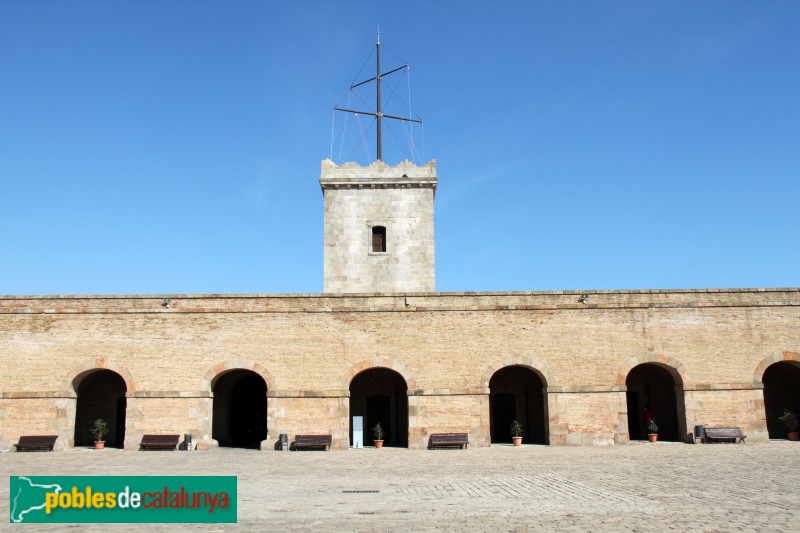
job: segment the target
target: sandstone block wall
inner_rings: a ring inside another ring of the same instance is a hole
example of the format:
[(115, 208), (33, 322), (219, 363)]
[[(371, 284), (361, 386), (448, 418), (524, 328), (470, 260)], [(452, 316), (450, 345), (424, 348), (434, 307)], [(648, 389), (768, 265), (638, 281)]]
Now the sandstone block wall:
[[(419, 167), (407, 162), (391, 167), (379, 161), (365, 168), (348, 162), (340, 167), (329, 161), (323, 161), (320, 180), (324, 197), (324, 292), (346, 293), (383, 292), (418, 292), (435, 290), (434, 218), (433, 202), (437, 180), (435, 162)], [(372, 227), (380, 226), (386, 228), (386, 252), (372, 251)]]
[(261, 295), (169, 295), (171, 306), (164, 306), (164, 296), (0, 297), (0, 446), (8, 447), (25, 434), (59, 434), (59, 446), (71, 446), (75, 428), (76, 385), (86, 373), (105, 368), (122, 376), (126, 387), (126, 448), (134, 449), (143, 433), (192, 433), (195, 441), (210, 447), (214, 381), (227, 370), (243, 369), (258, 373), (267, 385), (267, 440), (274, 443), (280, 433), (332, 433), (337, 448), (346, 448), (349, 440), (349, 383), (358, 373), (373, 368), (388, 368), (398, 373), (408, 385), (409, 447), (425, 447), (430, 432), (468, 431), (474, 445), (489, 445), (489, 383), (494, 372), (511, 364), (532, 368), (547, 389), (547, 432), (551, 445), (626, 443), (627, 437), (626, 375), (639, 364), (650, 363), (668, 368), (676, 378), (682, 428), (690, 432), (696, 423), (742, 426), (753, 440), (766, 439), (762, 376), (767, 367), (781, 361), (800, 361), (800, 289), (762, 290), (594, 291), (583, 304), (578, 292)]

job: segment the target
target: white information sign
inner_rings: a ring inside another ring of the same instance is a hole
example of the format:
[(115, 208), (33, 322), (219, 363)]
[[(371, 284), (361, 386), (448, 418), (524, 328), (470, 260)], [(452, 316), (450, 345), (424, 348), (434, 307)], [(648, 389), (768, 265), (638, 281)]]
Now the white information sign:
[(363, 416), (352, 416), (353, 440), (353, 448), (363, 448)]

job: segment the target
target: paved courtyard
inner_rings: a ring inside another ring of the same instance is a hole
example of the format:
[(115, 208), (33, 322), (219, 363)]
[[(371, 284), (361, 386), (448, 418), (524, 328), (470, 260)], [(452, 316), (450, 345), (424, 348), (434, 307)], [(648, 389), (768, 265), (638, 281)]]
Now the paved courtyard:
[[(237, 524), (197, 525), (145, 525), (148, 531), (176, 531), (189, 527), (191, 531), (225, 532), (233, 531), (691, 531), (800, 531), (799, 467), (800, 443), (772, 442), (768, 444), (690, 445), (667, 443), (606, 447), (495, 446), (481, 449), (430, 451), (395, 449), (318, 452), (263, 452), (223, 449), (206, 452), (138, 452), (79, 450), (48, 453), (7, 453), (0, 456), (5, 475), (238, 475), (239, 504)], [(9, 484), (0, 482), (0, 502), (3, 512), (0, 529), (15, 531), (140, 531), (141, 525), (9, 525)]]

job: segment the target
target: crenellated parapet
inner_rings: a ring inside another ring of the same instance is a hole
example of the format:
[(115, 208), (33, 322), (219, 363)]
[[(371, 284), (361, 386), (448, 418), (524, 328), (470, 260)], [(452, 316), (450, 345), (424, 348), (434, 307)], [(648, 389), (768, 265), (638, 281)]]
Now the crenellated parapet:
[(423, 165), (417, 165), (406, 160), (394, 166), (388, 165), (380, 160), (366, 166), (350, 162), (339, 165), (330, 160), (323, 160), (321, 166), (320, 184), (323, 192), (328, 189), (369, 188), (430, 188), (435, 192), (438, 181), (436, 170), (436, 161), (433, 160)]

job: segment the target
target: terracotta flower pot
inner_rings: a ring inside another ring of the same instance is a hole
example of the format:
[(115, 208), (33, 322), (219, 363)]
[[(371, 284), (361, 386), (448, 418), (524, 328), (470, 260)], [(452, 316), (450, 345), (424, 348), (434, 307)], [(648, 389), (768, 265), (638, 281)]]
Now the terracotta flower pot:
[(800, 440), (800, 432), (789, 432), (788, 435), (788, 439), (791, 441), (796, 441)]
[(94, 441), (95, 449), (104, 449), (105, 441)]
[(658, 434), (648, 434), (648, 441), (652, 443), (657, 442)]
[(384, 441), (385, 440), (376, 440), (378, 439), (374, 440), (375, 447), (379, 449), (382, 448)]
[(512, 435), (512, 441), (514, 446), (520, 446), (522, 442), (522, 437), (513, 437)]

